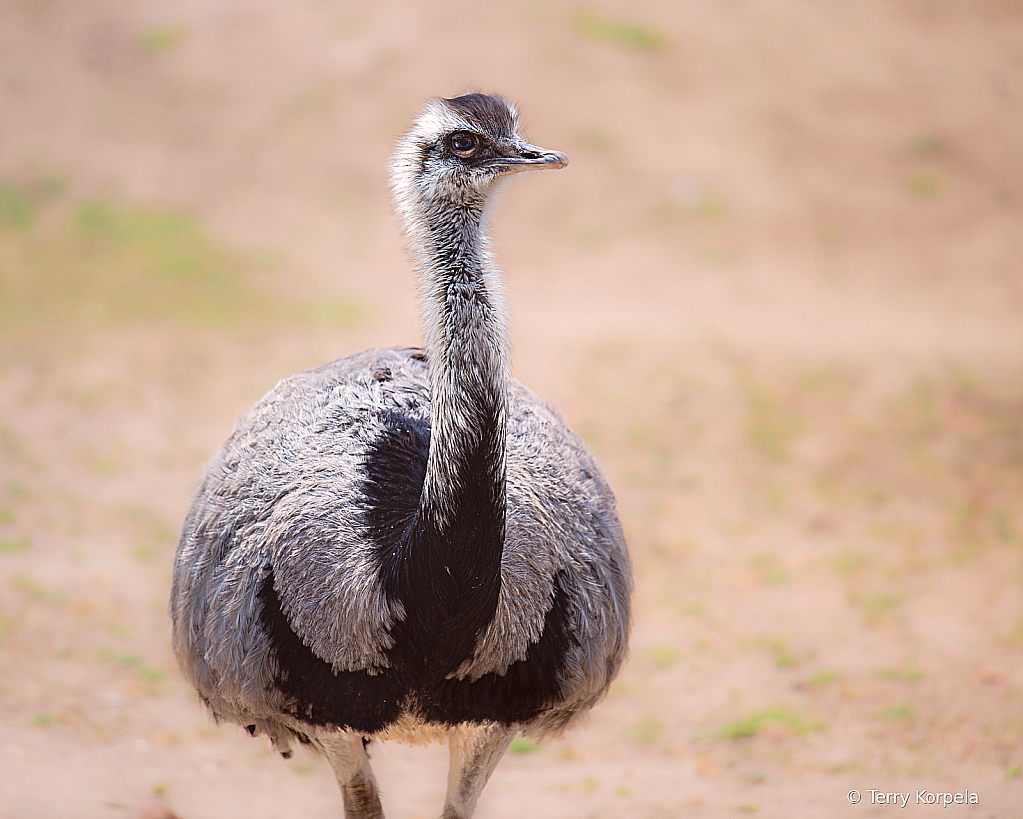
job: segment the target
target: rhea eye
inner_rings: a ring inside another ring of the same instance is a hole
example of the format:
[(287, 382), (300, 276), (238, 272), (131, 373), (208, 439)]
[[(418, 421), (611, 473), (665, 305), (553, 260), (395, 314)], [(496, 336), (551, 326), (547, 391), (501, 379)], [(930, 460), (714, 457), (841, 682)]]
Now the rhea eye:
[(472, 133), (466, 132), (457, 132), (450, 137), (449, 143), (452, 151), (459, 157), (464, 159), (469, 158), (477, 151), (480, 146), (480, 140), (478, 136)]

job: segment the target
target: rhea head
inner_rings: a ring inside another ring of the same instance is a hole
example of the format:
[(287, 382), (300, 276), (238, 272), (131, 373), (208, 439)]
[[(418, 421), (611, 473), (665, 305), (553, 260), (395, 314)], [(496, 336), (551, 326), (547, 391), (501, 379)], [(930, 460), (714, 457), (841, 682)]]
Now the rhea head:
[(525, 141), (519, 131), (517, 110), (513, 104), (498, 96), (470, 93), (453, 99), (436, 99), (429, 103), (400, 143), (395, 156), (392, 179), (397, 204), (406, 217), (413, 215), (416, 204), (427, 207), (445, 202), (450, 204), (481, 205), (499, 178), (522, 171), (566, 167), (569, 158), (563, 153), (538, 147)]

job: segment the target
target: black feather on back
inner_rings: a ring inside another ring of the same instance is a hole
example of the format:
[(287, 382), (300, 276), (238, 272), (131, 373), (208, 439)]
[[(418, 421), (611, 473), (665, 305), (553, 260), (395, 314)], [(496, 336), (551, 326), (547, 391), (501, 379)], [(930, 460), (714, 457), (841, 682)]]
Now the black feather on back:
[(262, 581), (257, 595), (261, 604), (260, 625), (269, 638), (277, 668), (276, 686), (291, 700), (290, 711), (293, 716), (313, 725), (333, 725), (347, 728), (366, 734), (378, 733), (401, 716), (403, 696), (395, 678), (382, 674), (371, 675), (364, 671), (336, 672), (329, 663), (314, 655), (295, 633), (282, 610), (279, 596), (275, 586), (272, 568)]
[(258, 596), (262, 605), (260, 623), (270, 639), (279, 674), (274, 683), (291, 700), (289, 711), (294, 717), (312, 725), (332, 726), (369, 734), (383, 731), (405, 712), (433, 724), (453, 726), (463, 722), (495, 722), (507, 725), (531, 720), (563, 699), (559, 679), (565, 656), (574, 639), (569, 628), (568, 597), (561, 577), (556, 578), (554, 598), (538, 642), (530, 646), (526, 658), (511, 665), (505, 674), (489, 673), (474, 681), (418, 673), (416, 668), (430, 646), (411, 645), (401, 640), (388, 654), (393, 666), (373, 675), (364, 671), (338, 672), (304, 645), (283, 614), (272, 571), (263, 579)]

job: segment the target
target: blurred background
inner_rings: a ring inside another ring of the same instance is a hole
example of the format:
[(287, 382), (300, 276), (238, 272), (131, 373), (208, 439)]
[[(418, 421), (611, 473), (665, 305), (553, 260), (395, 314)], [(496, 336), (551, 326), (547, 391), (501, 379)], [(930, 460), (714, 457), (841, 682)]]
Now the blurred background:
[[(566, 171), (513, 180), (492, 212), (495, 249), (507, 276), (515, 375), (558, 407), (594, 450), (616, 491), (636, 570), (632, 658), (607, 699), (580, 730), (543, 747), (517, 742), (482, 797), (480, 817), (873, 816), (869, 790), (975, 792), (980, 806), (946, 808), (944, 816), (1018, 817), (1023, 794), (1023, 10), (1020, 0), (771, 0), (365, 3), (330, 0), (0, 0), (0, 817), (207, 817), (340, 816), (340, 797), (326, 764), (306, 753), (284, 762), (235, 726), (214, 726), (175, 668), (165, 607), (178, 527), (203, 466), (243, 412), (284, 375), (367, 347), (416, 344), (421, 338), (409, 261), (389, 201), (387, 171), (395, 140), (426, 98), (479, 88), (518, 101), (530, 140), (572, 156)], [(373, 753), (389, 816), (423, 819), (441, 810), (447, 751), (386, 745)], [(911, 803), (903, 817), (934, 814)]]

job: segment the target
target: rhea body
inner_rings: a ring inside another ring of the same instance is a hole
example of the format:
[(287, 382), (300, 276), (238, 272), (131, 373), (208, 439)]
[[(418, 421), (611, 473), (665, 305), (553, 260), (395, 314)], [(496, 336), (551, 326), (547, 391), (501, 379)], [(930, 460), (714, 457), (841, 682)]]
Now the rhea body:
[(468, 819), (490, 774), (517, 731), (537, 738), (559, 732), (604, 695), (626, 654), (631, 571), (612, 493), (581, 441), (550, 408), (508, 374), (506, 330), (499, 274), (486, 247), (486, 201), (499, 179), (517, 171), (564, 167), (567, 157), (524, 142), (514, 106), (499, 97), (471, 94), (428, 104), (398, 148), (392, 174), (394, 196), (417, 260), (426, 329), (426, 349), (373, 349), (293, 375), (280, 383), (249, 412), (209, 466), (183, 526), (174, 572), (171, 605), (174, 647), (183, 672), (218, 719), (233, 721), (269, 738), (285, 755), (296, 738), (327, 755), (341, 787), (347, 819), (383, 816), (364, 745), (370, 738), (449, 739), (452, 759), (443, 817)]

